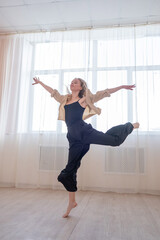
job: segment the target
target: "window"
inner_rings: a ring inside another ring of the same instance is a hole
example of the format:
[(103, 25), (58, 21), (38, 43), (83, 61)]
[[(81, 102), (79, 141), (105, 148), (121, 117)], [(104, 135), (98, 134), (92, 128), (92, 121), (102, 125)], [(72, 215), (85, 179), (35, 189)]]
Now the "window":
[[(91, 122), (96, 129), (104, 131), (112, 126), (129, 121), (135, 121), (138, 119), (141, 123), (141, 131), (153, 131), (160, 130), (160, 115), (158, 112), (160, 82), (160, 37), (149, 37), (143, 37), (135, 39), (115, 40), (108, 40), (80, 41), (73, 42), (71, 41), (61, 42), (39, 43), (35, 44), (34, 59), (34, 75), (38, 76), (42, 79), (44, 83), (54, 88), (58, 89), (61, 94), (67, 94), (66, 88), (74, 77), (80, 77), (86, 80), (90, 89), (95, 93), (96, 91), (114, 87), (126, 84), (132, 84), (136, 83), (136, 91), (130, 93), (130, 91), (121, 91), (112, 95), (111, 99), (104, 99), (95, 104), (102, 109), (102, 115), (97, 117), (95, 116), (86, 121)], [(66, 127), (64, 122), (57, 123), (58, 110), (58, 106), (57, 102), (50, 98), (44, 89), (39, 87), (34, 88), (33, 99), (33, 116), (31, 125), (32, 131), (37, 131), (40, 129), (43, 131), (57, 131), (57, 125), (60, 132), (66, 133)], [(46, 117), (41, 118), (42, 110)]]

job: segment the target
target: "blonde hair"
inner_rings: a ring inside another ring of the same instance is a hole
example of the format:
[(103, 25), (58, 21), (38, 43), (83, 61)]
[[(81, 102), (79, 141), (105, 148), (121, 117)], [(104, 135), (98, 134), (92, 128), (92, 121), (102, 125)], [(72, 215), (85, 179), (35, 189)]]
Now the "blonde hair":
[[(86, 81), (80, 78), (76, 78), (74, 79), (78, 79), (80, 82), (82, 89), (82, 91), (81, 89), (78, 95), (81, 99), (82, 97), (85, 96), (86, 96), (87, 83), (85, 82)], [(67, 91), (70, 95), (71, 93), (68, 88), (69, 87), (65, 87), (67, 88)]]

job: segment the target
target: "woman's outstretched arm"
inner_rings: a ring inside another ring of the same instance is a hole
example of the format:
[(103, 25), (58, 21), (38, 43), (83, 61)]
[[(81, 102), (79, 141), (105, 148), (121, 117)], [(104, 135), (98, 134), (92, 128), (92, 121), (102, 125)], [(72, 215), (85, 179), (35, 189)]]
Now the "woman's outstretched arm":
[(109, 93), (111, 94), (116, 92), (122, 89), (131, 90), (133, 90), (135, 88), (135, 84), (133, 85), (121, 85), (121, 86), (109, 89), (108, 90)]
[(134, 87), (135, 89), (135, 84), (133, 85), (122, 85), (118, 87), (108, 89), (108, 88), (104, 90), (98, 91), (94, 94), (93, 94), (89, 91), (88, 91), (91, 97), (92, 101), (92, 103), (98, 102), (100, 100), (106, 97), (110, 97), (111, 94), (116, 92), (122, 89), (133, 90)]
[(35, 82), (31, 85), (39, 84), (43, 86), (49, 93), (52, 93), (53, 91), (54, 90), (50, 87), (46, 85), (42, 82), (41, 82), (39, 78), (34, 77), (33, 79)]
[(53, 89), (50, 87), (46, 85), (42, 82), (41, 82), (39, 78), (34, 77), (34, 79), (33, 77), (34, 83), (31, 85), (39, 84), (43, 86), (45, 90), (46, 89), (51, 95), (51, 97), (55, 97), (53, 98), (60, 103), (64, 100), (65, 96), (66, 95), (61, 95), (58, 91), (57, 89)]

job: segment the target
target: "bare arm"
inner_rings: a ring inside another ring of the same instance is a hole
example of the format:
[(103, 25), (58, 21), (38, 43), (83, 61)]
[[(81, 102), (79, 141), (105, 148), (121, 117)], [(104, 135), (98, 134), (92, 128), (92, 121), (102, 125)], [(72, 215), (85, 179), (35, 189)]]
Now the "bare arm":
[(133, 85), (121, 85), (121, 86), (109, 89), (108, 90), (110, 94), (114, 93), (122, 89), (130, 90), (134, 90), (132, 89), (135, 88), (135, 84)]
[(61, 95), (58, 91), (57, 89), (53, 89), (50, 87), (46, 85), (39, 80), (40, 79), (35, 77), (33, 78), (34, 82), (32, 85), (39, 84), (43, 86), (45, 90), (46, 89), (51, 95), (51, 97), (55, 97), (53, 98), (60, 103), (66, 98), (66, 95)]
[(54, 90), (50, 87), (46, 85), (39, 80), (40, 79), (35, 77), (32, 79), (36, 82), (31, 85), (39, 84), (43, 86), (49, 93), (52, 93), (53, 91)]

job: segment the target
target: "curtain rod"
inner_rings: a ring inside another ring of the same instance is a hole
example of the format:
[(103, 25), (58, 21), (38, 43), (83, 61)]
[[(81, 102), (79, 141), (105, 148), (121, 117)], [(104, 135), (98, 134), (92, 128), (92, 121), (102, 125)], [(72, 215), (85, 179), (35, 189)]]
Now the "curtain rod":
[(152, 25), (156, 25), (160, 24), (160, 22), (147, 22), (143, 23), (129, 24), (123, 24), (107, 25), (96, 26), (96, 27), (91, 26), (72, 28), (68, 28), (70, 27), (49, 30), (45, 30), (41, 29), (43, 30), (31, 31), (16, 31), (9, 33), (10, 32), (6, 33), (0, 33), (0, 36), (8, 35), (23, 34), (38, 33), (55, 32), (62, 32), (69, 31), (86, 30), (90, 30), (107, 29), (118, 28), (119, 26), (119, 28), (136, 27)]

